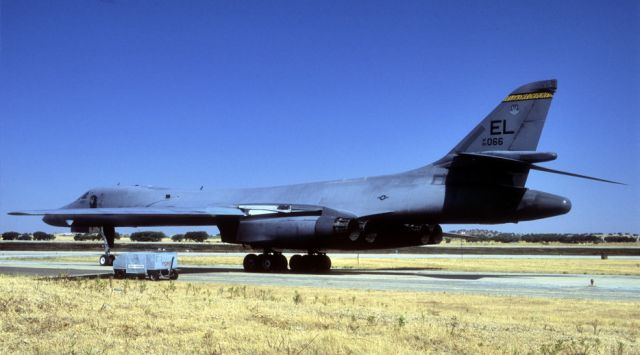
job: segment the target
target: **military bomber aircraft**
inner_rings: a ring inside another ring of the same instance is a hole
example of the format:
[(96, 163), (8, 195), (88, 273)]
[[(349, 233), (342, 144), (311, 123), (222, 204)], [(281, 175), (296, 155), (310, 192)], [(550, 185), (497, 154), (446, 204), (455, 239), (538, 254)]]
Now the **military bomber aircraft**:
[[(100, 265), (111, 265), (115, 257), (111, 255), (116, 227), (181, 226), (214, 225), (219, 228), (223, 242), (246, 245), (258, 250), (262, 250), (262, 254), (247, 254), (242, 265), (246, 271), (277, 271), (289, 268), (294, 271), (325, 271), (331, 269), (331, 260), (326, 254), (327, 249), (358, 250), (439, 244), (444, 236), (440, 224), (497, 224), (533, 220), (565, 214), (572, 208), (568, 198), (526, 188), (525, 185), (530, 169), (613, 183), (612, 181), (545, 168), (535, 164), (556, 159), (557, 153), (535, 151), (558, 83), (555, 79), (526, 84), (513, 91), (445, 156), (431, 164), (412, 170), (390, 175), (262, 188), (226, 189), (211, 191), (193, 191), (139, 186), (94, 188), (81, 195), (78, 199), (58, 209), (10, 212), (11, 215), (42, 215), (44, 222), (54, 226), (67, 227), (76, 232), (85, 232), (92, 228), (99, 228), (105, 243), (105, 253), (100, 258)], [(284, 249), (304, 251), (288, 259), (281, 253)]]

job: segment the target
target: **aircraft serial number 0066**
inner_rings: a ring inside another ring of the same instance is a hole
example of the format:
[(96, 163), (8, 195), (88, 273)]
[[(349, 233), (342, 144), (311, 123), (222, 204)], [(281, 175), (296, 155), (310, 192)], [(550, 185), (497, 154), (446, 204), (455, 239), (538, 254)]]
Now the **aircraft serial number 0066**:
[(492, 137), (494, 138), (489, 137), (491, 138), (483, 138), (482, 141), (482, 146), (494, 146), (503, 145), (503, 138), (499, 137), (501, 138)]
[[(515, 223), (566, 214), (571, 208), (570, 200), (564, 197), (530, 189), (525, 186), (530, 169), (608, 182), (612, 181), (547, 168), (535, 164), (556, 159), (557, 153), (536, 150), (557, 83), (554, 79), (526, 84), (513, 91), (463, 139), (443, 157), (431, 164), (400, 173), (371, 177), (261, 188), (223, 189), (210, 191), (130, 186), (93, 188), (74, 201), (58, 209), (10, 212), (14, 215), (42, 215), (44, 222), (54, 226), (70, 227), (73, 232), (86, 232), (99, 228), (104, 241), (105, 252), (100, 258), (100, 265), (111, 265), (116, 258), (111, 253), (118, 227), (217, 225), (223, 242), (238, 244), (261, 250), (261, 254), (248, 254), (242, 264), (246, 271), (279, 271), (310, 272), (329, 271), (332, 262), (326, 254), (327, 250), (363, 250), (439, 244), (443, 238), (441, 224), (482, 224)], [(294, 254), (288, 261), (282, 250), (301, 250), (304, 254)]]

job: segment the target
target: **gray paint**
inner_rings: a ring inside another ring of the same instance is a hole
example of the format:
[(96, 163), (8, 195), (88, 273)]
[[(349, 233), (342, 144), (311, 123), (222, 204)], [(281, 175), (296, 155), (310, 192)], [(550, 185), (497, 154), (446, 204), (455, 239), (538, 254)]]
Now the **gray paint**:
[[(525, 188), (528, 171), (534, 169), (582, 177), (586, 176), (556, 171), (536, 166), (531, 163), (555, 159), (556, 153), (535, 152), (557, 83), (554, 79), (523, 85), (512, 92), (460, 142), (446, 156), (430, 165), (402, 173), (372, 177), (260, 188), (195, 191), (135, 186), (96, 188), (89, 191), (80, 198), (60, 209), (10, 213), (16, 215), (44, 215), (44, 222), (58, 226), (71, 226), (76, 229), (94, 226), (116, 227), (129, 226), (219, 225), (224, 241), (267, 248), (278, 247), (309, 249), (329, 247), (334, 248), (357, 249), (437, 243), (439, 238), (429, 234), (437, 224), (452, 223), (492, 224), (538, 219), (567, 213), (572, 206), (567, 198)], [(91, 196), (97, 196), (97, 208), (90, 208)], [(256, 215), (270, 209), (271, 213)]]

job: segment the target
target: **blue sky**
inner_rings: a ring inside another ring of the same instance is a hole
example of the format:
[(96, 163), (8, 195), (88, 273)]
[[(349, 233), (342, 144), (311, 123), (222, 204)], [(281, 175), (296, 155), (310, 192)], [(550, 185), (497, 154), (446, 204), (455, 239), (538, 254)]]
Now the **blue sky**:
[(516, 232), (640, 232), (640, 65), (640, 3), (636, 1), (539, 1), (535, 2), (413, 1), (4, 1), (0, 4), (0, 231), (59, 231), (34, 218), (7, 217), (6, 211), (56, 207), (66, 204), (93, 186), (140, 184), (188, 188), (264, 186), (393, 173), (428, 164), (446, 153), (514, 88), (529, 81), (557, 78), (559, 85), (538, 150), (558, 152), (559, 159), (544, 166), (627, 182), (630, 186), (616, 186), (532, 171), (527, 186), (572, 198), (573, 210), (567, 215), (539, 221), (493, 226), (488, 228)]

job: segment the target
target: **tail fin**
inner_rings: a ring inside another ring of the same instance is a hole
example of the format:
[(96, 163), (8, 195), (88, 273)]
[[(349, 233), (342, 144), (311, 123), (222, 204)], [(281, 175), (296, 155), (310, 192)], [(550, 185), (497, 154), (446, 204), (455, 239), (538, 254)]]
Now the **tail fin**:
[(529, 83), (518, 88), (512, 92), (461, 141), (451, 150), (449, 154), (468, 152), (501, 151), (535, 151), (543, 128), (553, 95), (557, 88), (557, 80), (546, 80)]

